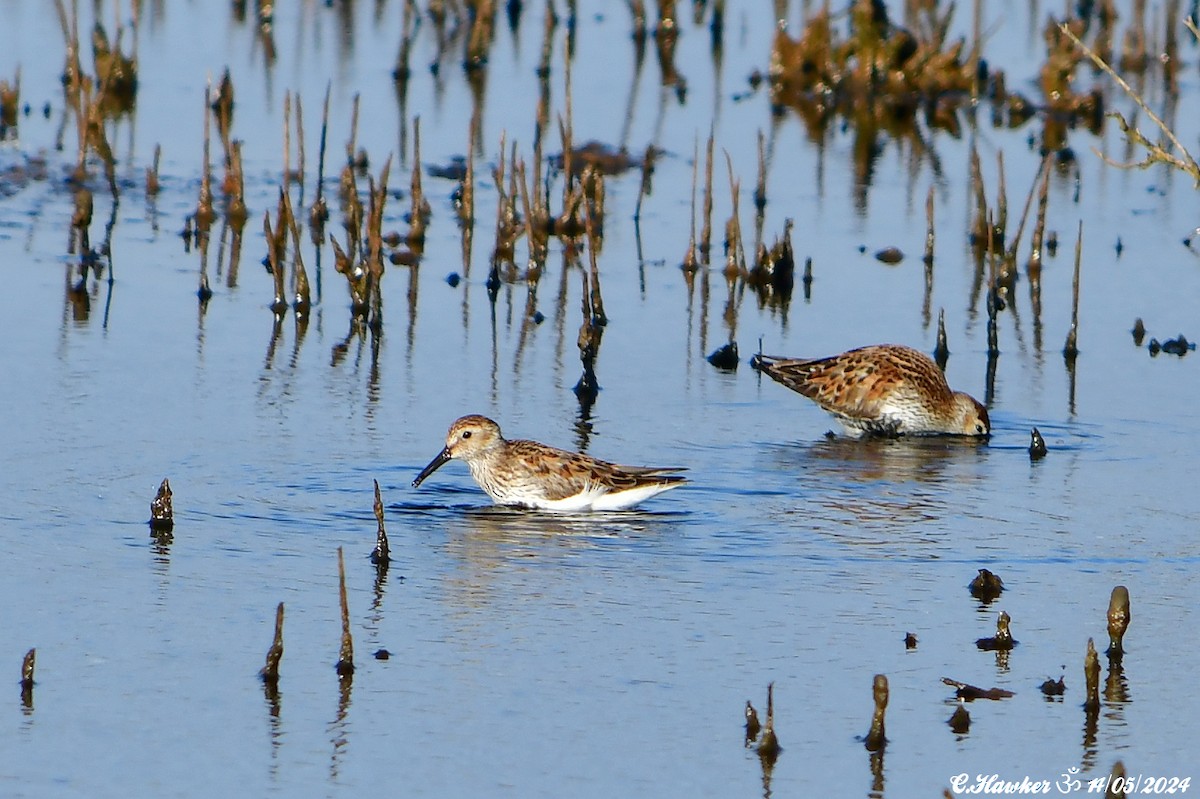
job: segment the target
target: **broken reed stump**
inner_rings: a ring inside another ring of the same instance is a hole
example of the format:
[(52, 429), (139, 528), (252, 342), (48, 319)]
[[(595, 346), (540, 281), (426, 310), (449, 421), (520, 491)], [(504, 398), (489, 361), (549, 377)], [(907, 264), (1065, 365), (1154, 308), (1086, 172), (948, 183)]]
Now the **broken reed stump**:
[(1010, 629), (1011, 618), (1005, 611), (1001, 611), (997, 619), (997, 632), (995, 636), (977, 639), (976, 644), (980, 650), (989, 651), (1007, 651), (1016, 646), (1019, 642), (1013, 638)]
[(966, 734), (969, 730), (971, 720), (969, 712), (965, 709), (964, 699), (960, 698), (957, 708), (949, 719), (948, 723), (952, 731), (957, 734)]
[(161, 144), (156, 144), (151, 167), (147, 167), (145, 171), (145, 192), (148, 197), (152, 197), (158, 194), (160, 190), (159, 172), (161, 156)]
[(768, 765), (773, 765), (782, 750), (774, 730), (773, 707), (773, 682), (768, 684), (768, 695), (766, 720), (763, 728), (761, 738), (758, 744), (757, 751), (761, 760)]
[(173, 528), (172, 492), (167, 478), (163, 478), (156, 495), (150, 506), (151, 517), (149, 523), (152, 533), (169, 533)]
[(1096, 714), (1100, 708), (1099, 689), (1100, 665), (1098, 655), (1095, 648), (1093, 638), (1088, 638), (1084, 669), (1085, 673), (1086, 695), (1084, 706), (1085, 711), (1089, 714)]
[(1072, 300), (1072, 320), (1063, 350), (1063, 354), (1069, 366), (1073, 365), (1078, 353), (1077, 343), (1078, 325), (1079, 293), (1083, 222), (1081, 218), (1079, 222), (1075, 251)]
[(260, 679), (265, 683), (271, 686), (277, 685), (279, 678), (279, 665), (283, 652), (283, 641), (282, 636), (284, 616), (284, 603), (280, 602), (277, 606), (273, 641), (267, 653), (265, 664), (259, 675)]
[(865, 747), (868, 751), (875, 752), (881, 751), (886, 745), (887, 741), (885, 734), (885, 715), (889, 697), (889, 689), (887, 677), (882, 674), (876, 674), (873, 680), (873, 691), (874, 709), (870, 728), (864, 740)]
[(1044, 457), (1047, 453), (1047, 447), (1043, 438), (1038, 429), (1034, 427), (1031, 432), (1031, 441), (1028, 450), (1031, 461), (1037, 461)]
[(745, 746), (749, 748), (757, 739), (761, 730), (761, 724), (756, 710), (753, 706), (750, 700), (747, 700), (744, 712), (745, 722)]
[(939, 313), (934, 358), (940, 370), (944, 372), (950, 354), (945, 326), (944, 312), (944, 308), (940, 308)]
[(1004, 591), (1004, 585), (1001, 578), (986, 568), (980, 568), (977, 575), (969, 584), (968, 589), (974, 597), (985, 603), (989, 603), (998, 597)]
[(377, 521), (377, 543), (370, 556), (371, 562), (385, 570), (390, 561), (390, 549), (384, 521), (384, 507), (381, 500), (380, 488), (377, 480), (374, 480), (374, 514)]
[(33, 701), (32, 693), (34, 684), (34, 675), (36, 655), (36, 648), (31, 648), (25, 655), (23, 659), (21, 672), (22, 676), (20, 681), (22, 705), (24, 709), (31, 710)]
[(342, 629), (339, 657), (335, 667), (340, 678), (348, 678), (352, 676), (354, 671), (353, 654), (353, 644), (350, 625), (346, 588), (343, 550), (339, 546), (338, 551), (339, 592)]
[(1124, 654), (1123, 643), (1123, 637), (1131, 620), (1130, 601), (1129, 591), (1125, 585), (1118, 585), (1112, 589), (1107, 614), (1107, 627), (1110, 639), (1110, 646), (1105, 652), (1111, 661), (1119, 661)]
[(36, 656), (36, 648), (31, 648), (25, 655), (22, 663), (21, 674), (22, 674), (20, 683), (23, 690), (27, 690), (32, 689), (34, 682), (34, 676)]

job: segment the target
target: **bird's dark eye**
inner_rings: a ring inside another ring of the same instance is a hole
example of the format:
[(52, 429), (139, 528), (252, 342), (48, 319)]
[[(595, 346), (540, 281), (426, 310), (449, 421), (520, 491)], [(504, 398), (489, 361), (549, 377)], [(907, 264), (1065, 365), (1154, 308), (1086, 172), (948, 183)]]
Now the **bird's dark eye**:
[(472, 433), (471, 431), (464, 431), (462, 434), (462, 439), (467, 439), (471, 437)]

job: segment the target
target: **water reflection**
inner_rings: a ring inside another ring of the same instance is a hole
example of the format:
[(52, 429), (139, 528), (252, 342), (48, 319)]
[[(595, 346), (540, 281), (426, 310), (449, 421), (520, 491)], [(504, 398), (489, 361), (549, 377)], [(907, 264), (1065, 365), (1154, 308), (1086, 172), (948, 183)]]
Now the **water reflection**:
[[(675, 529), (682, 514), (629, 511), (617, 513), (558, 514), (495, 506), (482, 507), (457, 505), (430, 509), (448, 534), (447, 551), (458, 563), (459, 571), (449, 582), (453, 593), (466, 605), (487, 603), (491, 593), (515, 564), (561, 564), (582, 553), (615, 546), (629, 546), (637, 540), (660, 537), (668, 529)], [(418, 506), (404, 506), (407, 512), (417, 511)]]
[(987, 443), (975, 439), (952, 437), (912, 437), (896, 439), (872, 438), (857, 439), (841, 436), (827, 436), (800, 448), (805, 470), (814, 470), (818, 476), (836, 477), (858, 482), (937, 483), (945, 481), (947, 470), (960, 463), (979, 463), (986, 457)]

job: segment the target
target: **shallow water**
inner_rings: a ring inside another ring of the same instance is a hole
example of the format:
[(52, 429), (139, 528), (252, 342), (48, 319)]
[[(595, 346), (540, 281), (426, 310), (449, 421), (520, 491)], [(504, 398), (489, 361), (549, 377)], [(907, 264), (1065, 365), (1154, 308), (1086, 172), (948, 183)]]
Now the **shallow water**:
[[(1043, 271), (1040, 314), (1034, 314), (1024, 273), (999, 324), (999, 360), (988, 391), (986, 312), (967, 243), (969, 146), (978, 146), (990, 197), (1003, 150), (1011, 218), (1038, 172), (1037, 117), (1016, 131), (991, 127), (982, 111), (960, 138), (925, 129), (927, 152), (880, 137), (869, 185), (853, 177), (854, 131), (833, 125), (816, 144), (792, 114), (773, 118), (765, 90), (748, 94), (747, 75), (767, 67), (773, 21), (752, 3), (729, 3), (721, 62), (715, 66), (707, 23), (683, 14), (676, 63), (688, 82), (685, 102), (662, 86), (651, 42), (637, 78), (626, 8), (580, 9), (574, 37), (575, 140), (665, 148), (635, 230), (638, 169), (609, 179), (601, 277), (608, 322), (595, 369), (603, 391), (586, 412), (577, 401), (580, 276), (555, 243), (536, 298), (542, 324), (525, 324), (526, 284), (503, 283), (493, 307), (486, 286), (496, 199), (490, 176), (503, 130), (530, 159), (543, 7), (528, 6), (515, 33), (499, 17), (483, 95), (474, 255), (465, 268), (447, 180), (424, 177), (434, 214), (420, 268), (387, 267), (382, 335), (354, 332), (346, 290), (327, 246), (304, 254), (322, 298), (302, 334), (289, 312), (276, 329), (259, 221), (279, 192), (283, 91), (303, 95), (310, 203), (322, 93), (331, 84), (329, 194), (334, 195), (354, 92), (363, 96), (359, 139), (374, 173), (395, 153), (384, 230), (404, 230), (415, 115), (421, 116), (422, 165), (444, 165), (466, 151), (473, 98), (454, 49), (431, 75), (437, 44), (427, 19), (414, 39), (413, 78), (401, 112), (390, 77), (402, 30), (398, 3), (279, 6), (271, 64), (253, 26), (208, 8), (145, 3), (138, 39), (142, 78), (136, 113), (109, 127), (121, 186), (109, 273), (89, 281), (87, 313), (66, 292), (78, 256), (67, 253), (75, 122), (62, 111), (62, 40), (53, 15), (38, 5), (4, 0), (0, 12), (0, 78), (22, 65), (22, 91), (35, 110), (0, 149), (0, 253), (5, 473), (0, 521), (0, 650), (13, 674), (28, 647), (39, 656), (31, 708), (12, 690), (9, 722), (0, 726), (0, 793), (15, 796), (216, 795), (358, 796), (371, 791), (454, 796), (935, 796), (959, 773), (1058, 781), (1069, 768), (1100, 778), (1120, 759), (1131, 776), (1199, 777), (1189, 743), (1200, 730), (1189, 665), (1196, 624), (1195, 357), (1151, 356), (1127, 332), (1138, 316), (1158, 339), (1190, 334), (1200, 290), (1197, 254), (1180, 243), (1195, 227), (1196, 194), (1180, 174), (1107, 168), (1090, 150), (1126, 157), (1119, 131), (1069, 133), (1079, 166), (1052, 179), (1048, 225), (1060, 238)], [(828, 440), (831, 421), (818, 408), (747, 368), (751, 351), (818, 355), (889, 340), (932, 351), (940, 308), (950, 337), (949, 382), (988, 401), (995, 432), (989, 442)], [(624, 462), (688, 466), (693, 483), (624, 514), (561, 516), (492, 509), (459, 463), (446, 466), (416, 491), (409, 486), (457, 416), (471, 411), (498, 418), (506, 432)], [(742, 226), (751, 241), (756, 134), (763, 130), (770, 154), (763, 239), (773, 241), (791, 216), (797, 260), (814, 259), (811, 299), (798, 288), (787, 311), (760, 306), (752, 290), (728, 294), (719, 263), (687, 285), (678, 267), (688, 242), (693, 147), (713, 127), (718, 148), (715, 228), (730, 214), (723, 149), (741, 178)], [(195, 297), (201, 261), (177, 236), (199, 190), (204, 82), (229, 65), (238, 91), (233, 134), (244, 139), (250, 221), (236, 283), (217, 255), (218, 221), (206, 264), (215, 295), (202, 312)], [(987, 11), (987, 58), (1032, 96), (1043, 10)], [(1104, 652), (1106, 600), (1115, 584), (1128, 585), (1134, 602), (1123, 673), (1103, 665), (1101, 713), (1088, 725), (1081, 663), (1088, 637)], [(771, 681), (782, 754), (768, 778), (741, 738), (744, 701), (763, 711)], [(338, 683), (337, 547), (343, 547), (357, 670), (350, 688)], [(955, 702), (942, 676), (1016, 692), (1004, 702), (972, 702), (969, 734), (946, 727)], [(1070, 323), (1072, 247), (1084, 219), (1079, 355), (1072, 374), (1059, 354)], [(1197, 47), (1183, 46), (1177, 122), (1184, 143), (1197, 141)], [(279, 699), (272, 705), (257, 679), (279, 601), (287, 606)], [(874, 673), (890, 677), (886, 753), (864, 750)], [(147, 535), (147, 505), (164, 475), (175, 490), (176, 527), (170, 544)], [(395, 564), (383, 578), (372, 565), (372, 479), (380, 481)], [(924, 195), (936, 187), (937, 256), (925, 312)], [(1006, 658), (975, 649), (1004, 609), (1021, 644)], [(1008, 590), (991, 606), (972, 600), (965, 585), (984, 566), (1002, 575)], [(744, 361), (736, 374), (717, 371), (704, 358), (732, 336)], [(163, 193), (147, 199), (141, 173), (161, 142)], [(552, 114), (563, 114), (562, 26), (555, 38)], [(112, 208), (96, 168), (95, 243)], [(1066, 697), (1047, 701), (1037, 686), (1065, 668)], [(900, 266), (882, 266), (870, 253), (891, 244), (907, 253)], [(1025, 453), (1035, 424), (1051, 450), (1036, 464)]]

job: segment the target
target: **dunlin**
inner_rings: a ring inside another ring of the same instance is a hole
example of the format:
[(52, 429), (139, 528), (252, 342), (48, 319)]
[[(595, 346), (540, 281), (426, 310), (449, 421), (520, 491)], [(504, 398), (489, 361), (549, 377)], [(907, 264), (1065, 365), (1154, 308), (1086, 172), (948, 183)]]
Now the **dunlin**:
[(412, 483), (415, 488), (448, 460), (457, 459), (465, 461), (474, 479), (496, 504), (562, 511), (617, 510), (629, 508), (644, 500), (685, 483), (687, 479), (676, 473), (683, 469), (621, 466), (578, 453), (561, 450), (533, 441), (504, 439), (497, 423), (482, 415), (470, 415), (457, 419), (449, 429), (445, 447), (420, 473)]
[(834, 415), (851, 435), (945, 434), (975, 436), (990, 435), (990, 421), (985, 407), (966, 393), (952, 391), (935, 362), (921, 351), (902, 345), (874, 345), (819, 359), (790, 359), (757, 354), (752, 360), (752, 365), (783, 385), (809, 398)]

